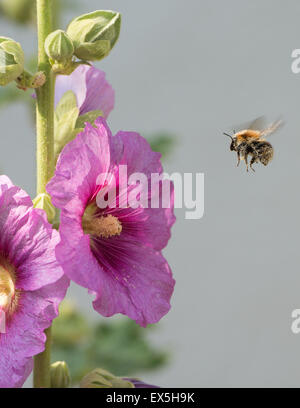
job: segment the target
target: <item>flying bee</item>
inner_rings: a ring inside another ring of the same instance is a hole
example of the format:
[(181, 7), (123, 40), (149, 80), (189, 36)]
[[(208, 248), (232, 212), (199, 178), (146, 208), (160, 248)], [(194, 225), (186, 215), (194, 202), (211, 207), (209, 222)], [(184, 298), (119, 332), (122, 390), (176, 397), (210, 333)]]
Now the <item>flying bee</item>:
[(264, 138), (276, 131), (282, 124), (282, 120), (278, 120), (261, 130), (257, 130), (261, 125), (263, 119), (262, 117), (257, 119), (247, 128), (237, 132), (233, 131), (233, 136), (226, 133), (223, 134), (231, 138), (230, 150), (237, 152), (237, 166), (239, 166), (241, 160), (245, 161), (247, 172), (249, 171), (248, 156), (251, 156), (250, 167), (254, 172), (253, 164), (260, 162), (265, 166), (273, 159), (274, 150), (272, 145)]

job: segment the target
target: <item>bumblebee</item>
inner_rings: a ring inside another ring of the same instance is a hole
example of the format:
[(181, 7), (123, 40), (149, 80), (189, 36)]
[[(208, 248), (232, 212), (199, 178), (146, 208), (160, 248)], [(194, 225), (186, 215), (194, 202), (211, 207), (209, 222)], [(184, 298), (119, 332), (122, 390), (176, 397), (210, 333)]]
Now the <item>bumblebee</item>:
[(251, 156), (250, 164), (250, 168), (255, 172), (252, 164), (260, 162), (265, 166), (272, 160), (274, 154), (274, 150), (271, 144), (265, 140), (265, 137), (273, 133), (282, 125), (282, 121), (278, 120), (262, 130), (256, 130), (263, 118), (258, 118), (246, 129), (236, 132), (234, 131), (233, 137), (227, 133), (223, 134), (231, 138), (230, 150), (237, 152), (237, 166), (239, 166), (241, 160), (245, 161), (247, 172), (249, 171), (248, 156)]

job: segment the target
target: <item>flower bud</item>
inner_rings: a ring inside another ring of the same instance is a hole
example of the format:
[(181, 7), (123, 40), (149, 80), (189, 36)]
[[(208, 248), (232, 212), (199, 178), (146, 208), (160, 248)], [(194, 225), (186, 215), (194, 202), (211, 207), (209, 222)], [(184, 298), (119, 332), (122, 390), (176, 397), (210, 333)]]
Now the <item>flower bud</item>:
[(67, 34), (67, 33), (62, 30), (57, 30), (48, 35), (45, 41), (45, 49), (46, 53), (50, 59), (50, 62), (60, 63), (65, 64), (69, 62), (72, 58), (74, 51), (74, 47), (72, 41)]
[(70, 384), (71, 380), (70, 373), (68, 366), (65, 361), (59, 361), (54, 363), (53, 363), (50, 368), (50, 369), (51, 388), (68, 388)]
[(115, 376), (109, 372), (101, 368), (97, 368), (85, 376), (80, 383), (80, 388), (134, 388), (134, 384), (125, 379)]
[(100, 10), (80, 16), (72, 21), (68, 27), (67, 32), (73, 42), (75, 49), (75, 55), (80, 59), (90, 61), (100, 60), (109, 54), (119, 37), (121, 22), (121, 17), (120, 13), (112, 11), (106, 11)]
[(24, 54), (20, 44), (13, 40), (9, 38), (4, 37), (0, 37), (0, 85), (4, 86), (13, 81), (17, 79), (22, 73), (24, 69)]
[(33, 204), (35, 208), (41, 209), (45, 211), (47, 215), (47, 218), (49, 223), (53, 223), (56, 213), (55, 209), (51, 201), (51, 198), (49, 194), (45, 193), (41, 193), (33, 200)]

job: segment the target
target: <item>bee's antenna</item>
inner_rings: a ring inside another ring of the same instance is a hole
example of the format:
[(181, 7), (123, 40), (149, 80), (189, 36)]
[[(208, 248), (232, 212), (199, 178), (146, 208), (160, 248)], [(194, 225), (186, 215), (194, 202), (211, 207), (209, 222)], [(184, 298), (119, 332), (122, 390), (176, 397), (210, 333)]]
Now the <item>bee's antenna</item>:
[(231, 138), (232, 142), (233, 141), (233, 137), (230, 135), (224, 132), (223, 134)]

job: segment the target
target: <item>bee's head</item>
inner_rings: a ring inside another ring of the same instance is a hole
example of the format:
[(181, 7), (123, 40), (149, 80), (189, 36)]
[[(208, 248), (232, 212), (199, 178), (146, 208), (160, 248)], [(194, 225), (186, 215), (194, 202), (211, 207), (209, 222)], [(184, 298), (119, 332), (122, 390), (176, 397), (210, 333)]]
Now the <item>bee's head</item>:
[(230, 151), (235, 151), (236, 149), (236, 142), (235, 138), (230, 135), (226, 133), (222, 133), (225, 135), (229, 137), (230, 137), (231, 141), (230, 147)]

